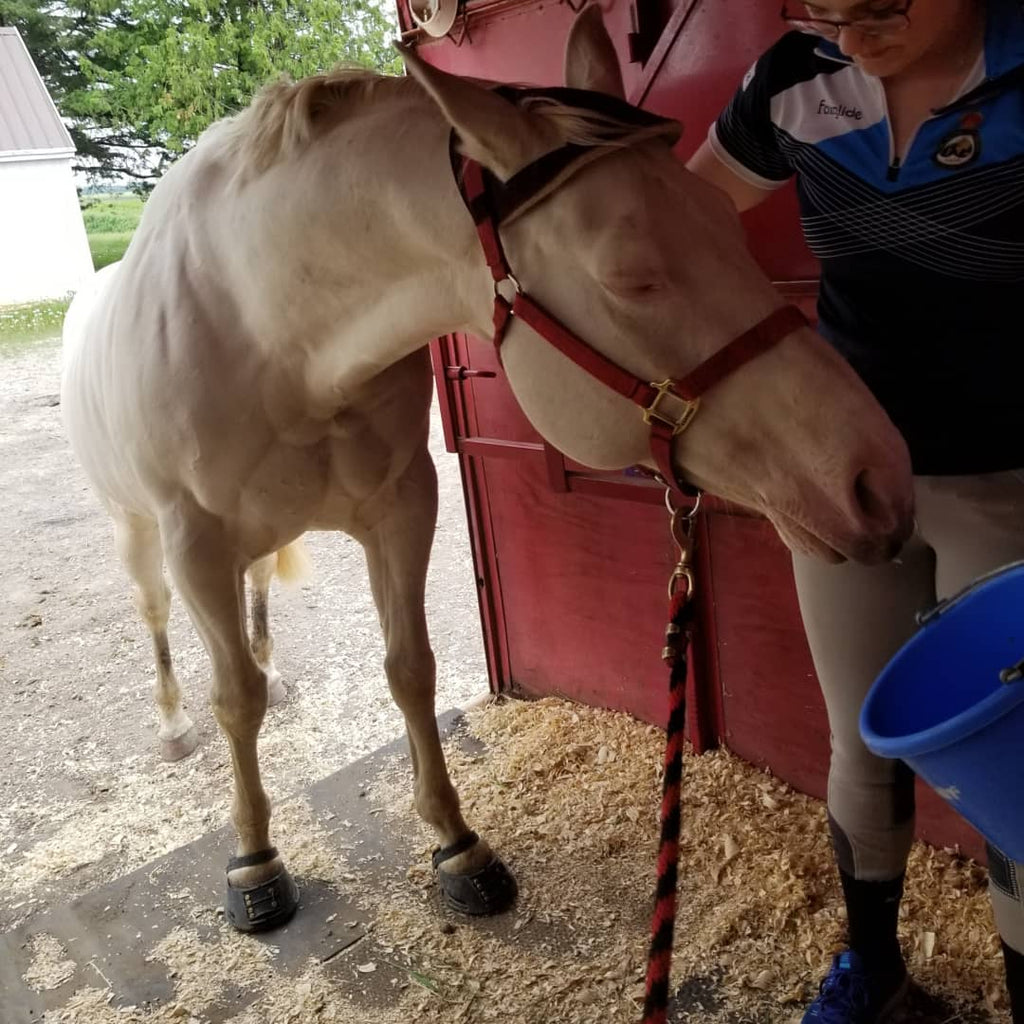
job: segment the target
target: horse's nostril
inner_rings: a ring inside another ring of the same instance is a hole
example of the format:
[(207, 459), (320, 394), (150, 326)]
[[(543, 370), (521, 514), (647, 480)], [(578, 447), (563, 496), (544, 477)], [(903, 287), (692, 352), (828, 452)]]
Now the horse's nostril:
[(885, 552), (884, 559), (887, 562), (896, 559), (900, 553), (906, 540), (901, 535), (891, 537)]
[(890, 544), (895, 545), (894, 556), (912, 531), (912, 521), (909, 503), (905, 503), (901, 492), (896, 485), (887, 478), (886, 474), (875, 469), (864, 469), (856, 477), (853, 490), (855, 509), (867, 524), (894, 533)]
[(873, 472), (866, 468), (858, 474), (854, 483), (854, 493), (856, 508), (870, 521), (893, 518), (891, 511), (891, 502), (886, 502), (880, 494), (875, 481)]

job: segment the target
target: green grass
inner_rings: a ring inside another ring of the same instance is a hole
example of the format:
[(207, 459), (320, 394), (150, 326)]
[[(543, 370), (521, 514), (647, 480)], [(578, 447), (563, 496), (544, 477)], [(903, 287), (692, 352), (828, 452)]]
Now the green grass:
[[(142, 214), (143, 200), (135, 194), (111, 194), (85, 197), (82, 202), (82, 212), (94, 266), (97, 270), (122, 258)], [(66, 299), (0, 307), (0, 356), (12, 354), (37, 341), (58, 337), (70, 299)]]
[(88, 238), (89, 244), (95, 270), (99, 270), (111, 263), (118, 261), (122, 258), (131, 240), (133, 231), (115, 232), (89, 233)]
[[(142, 198), (133, 194), (111, 194), (85, 197), (82, 202), (82, 212), (94, 266), (96, 270), (120, 259), (126, 250), (141, 217), (143, 206)], [(0, 356), (10, 355), (32, 343), (59, 336), (70, 298), (10, 306), (0, 306)]]
[(143, 200), (139, 196), (132, 194), (88, 196), (82, 200), (82, 213), (87, 233), (92, 234), (132, 232), (139, 222), (143, 207)]
[(88, 196), (82, 201), (82, 212), (94, 265), (97, 270), (122, 258), (142, 214), (143, 200), (135, 194)]
[(32, 343), (59, 335), (65, 314), (69, 304), (69, 298), (42, 302), (0, 307), (0, 356), (10, 355)]

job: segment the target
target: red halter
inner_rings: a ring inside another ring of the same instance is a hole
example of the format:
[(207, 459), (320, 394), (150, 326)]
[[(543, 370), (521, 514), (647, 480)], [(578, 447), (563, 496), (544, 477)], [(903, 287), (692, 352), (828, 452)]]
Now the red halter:
[[(479, 163), (463, 155), (457, 159), (453, 159), (459, 189), (473, 218), (495, 288), (493, 323), (493, 341), (499, 352), (511, 317), (517, 317), (592, 376), (642, 408), (644, 421), (650, 425), (652, 454), (665, 484), (680, 492), (692, 494), (694, 490), (677, 476), (671, 460), (672, 441), (691, 423), (698, 409), (700, 396), (713, 385), (808, 322), (803, 313), (792, 304), (782, 306), (708, 358), (681, 380), (649, 382), (637, 377), (592, 348), (523, 291), (510, 269), (499, 239), (498, 220), (484, 175), (490, 176)], [(498, 289), (506, 281), (515, 292), (511, 302)], [(520, 181), (532, 168), (528, 167), (514, 176)], [(535, 184), (536, 191), (546, 183), (541, 177)]]

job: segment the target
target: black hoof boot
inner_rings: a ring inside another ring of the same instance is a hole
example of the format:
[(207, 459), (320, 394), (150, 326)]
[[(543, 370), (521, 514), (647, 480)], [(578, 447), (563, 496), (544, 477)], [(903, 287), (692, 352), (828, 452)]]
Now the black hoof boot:
[[(283, 868), (278, 874), (264, 882), (250, 887), (235, 887), (228, 883), (225, 904), (225, 914), (232, 926), (241, 932), (257, 932), (269, 930), (285, 924), (294, 914), (299, 904), (298, 888), (288, 871)], [(260, 852), (230, 859), (227, 868), (228, 873), (240, 868), (256, 866), (272, 861), (278, 854), (274, 847)]]
[(486, 865), (474, 872), (466, 874), (455, 874), (440, 870), (440, 865), (472, 847), (478, 840), (476, 833), (470, 832), (452, 845), (434, 852), (432, 858), (445, 904), (452, 909), (462, 914), (478, 916), (488, 916), (502, 913), (511, 907), (517, 897), (517, 885), (513, 876), (500, 858), (494, 855)]

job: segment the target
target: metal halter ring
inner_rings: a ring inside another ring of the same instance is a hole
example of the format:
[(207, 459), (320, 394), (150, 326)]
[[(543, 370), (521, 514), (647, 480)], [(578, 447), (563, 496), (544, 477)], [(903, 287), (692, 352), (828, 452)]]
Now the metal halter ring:
[(688, 510), (684, 512), (673, 505), (673, 492), (671, 488), (667, 488), (665, 494), (665, 506), (670, 515), (680, 517), (689, 520), (693, 520), (700, 509), (703, 491), (697, 491), (693, 506)]

